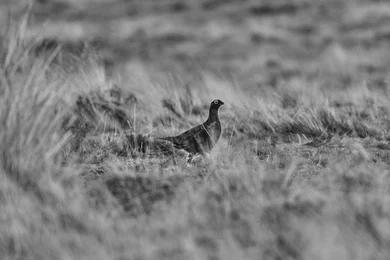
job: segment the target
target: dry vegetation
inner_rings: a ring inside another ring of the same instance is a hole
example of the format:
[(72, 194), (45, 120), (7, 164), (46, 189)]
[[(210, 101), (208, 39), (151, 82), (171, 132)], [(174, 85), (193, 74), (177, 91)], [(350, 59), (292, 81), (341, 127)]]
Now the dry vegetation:
[[(385, 1), (304, 1), (146, 0), (133, 1), (115, 0), (99, 1), (41, 0), (25, 15), (25, 1), (2, 1), (0, 11), (2, 29), (0, 53), (0, 258), (320, 258), (390, 258), (390, 137), (388, 69), (390, 65), (390, 4)], [(184, 154), (156, 141), (155, 137), (176, 134), (202, 121), (207, 115), (208, 104), (215, 97), (226, 102), (220, 113), (223, 130), (222, 138), (210, 156), (188, 164)], [(7, 16), (5, 5), (10, 8), (11, 16)]]

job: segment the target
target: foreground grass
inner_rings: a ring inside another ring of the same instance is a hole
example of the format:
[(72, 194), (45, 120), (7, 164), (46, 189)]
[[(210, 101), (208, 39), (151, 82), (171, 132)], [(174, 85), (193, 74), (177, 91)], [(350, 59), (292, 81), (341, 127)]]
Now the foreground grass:
[[(359, 81), (345, 88), (324, 88), (319, 82), (331, 79), (354, 77), (358, 66), (342, 59), (337, 64), (321, 64), (324, 74), (313, 80), (303, 77), (274, 88), (261, 88), (253, 96), (237, 84), (206, 71), (200, 73), (199, 81), (191, 82), (187, 88), (181, 74), (173, 77), (151, 69), (140, 63), (132, 63), (126, 69), (122, 81), (109, 78), (90, 50), (85, 50), (82, 57), (74, 57), (58, 48), (47, 53), (37, 55), (34, 51), (35, 42), (24, 40), (25, 20), (21, 25), (7, 33), (1, 50), (0, 129), (0, 252), (2, 258), (287, 258), (388, 258), (390, 241), (389, 176), (389, 122), (388, 85), (376, 90)], [(187, 165), (185, 155), (175, 152), (175, 162), (168, 156), (139, 149), (139, 142), (131, 142), (131, 136), (147, 141), (159, 136), (177, 133), (205, 119), (210, 98), (219, 97), (228, 105), (221, 110), (221, 120), (224, 128), (222, 139), (209, 157)], [(334, 47), (333, 57), (339, 58), (339, 47)], [(348, 70), (343, 69), (344, 63), (352, 65)]]

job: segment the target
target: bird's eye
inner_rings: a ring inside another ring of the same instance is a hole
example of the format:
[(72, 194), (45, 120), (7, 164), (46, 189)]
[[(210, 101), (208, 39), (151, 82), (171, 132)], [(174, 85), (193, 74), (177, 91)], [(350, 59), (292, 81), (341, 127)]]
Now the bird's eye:
[(218, 101), (216, 100), (215, 99), (214, 104), (218, 104)]

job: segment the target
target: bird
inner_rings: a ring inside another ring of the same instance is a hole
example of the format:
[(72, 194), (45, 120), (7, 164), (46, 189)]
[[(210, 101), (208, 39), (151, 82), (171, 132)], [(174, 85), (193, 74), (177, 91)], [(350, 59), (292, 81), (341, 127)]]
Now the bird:
[(190, 158), (196, 155), (204, 155), (210, 152), (218, 141), (220, 137), (221, 133), (221, 124), (219, 118), (218, 112), (220, 107), (225, 103), (217, 98), (211, 102), (209, 110), (209, 114), (207, 120), (203, 123), (188, 130), (178, 135), (179, 136), (164, 137), (158, 138), (164, 140), (171, 142), (176, 149), (182, 149), (189, 153)]

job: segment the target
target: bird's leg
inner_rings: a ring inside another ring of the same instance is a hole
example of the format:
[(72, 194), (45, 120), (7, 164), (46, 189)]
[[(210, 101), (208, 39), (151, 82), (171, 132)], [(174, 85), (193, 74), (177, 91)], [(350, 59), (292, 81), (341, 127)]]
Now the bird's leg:
[(173, 153), (172, 156), (172, 161), (174, 165), (178, 165), (177, 164), (175, 156), (175, 153)]
[(192, 163), (193, 157), (193, 155), (192, 154), (188, 154), (187, 157), (187, 163)]

